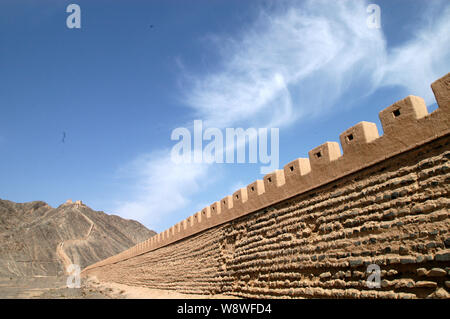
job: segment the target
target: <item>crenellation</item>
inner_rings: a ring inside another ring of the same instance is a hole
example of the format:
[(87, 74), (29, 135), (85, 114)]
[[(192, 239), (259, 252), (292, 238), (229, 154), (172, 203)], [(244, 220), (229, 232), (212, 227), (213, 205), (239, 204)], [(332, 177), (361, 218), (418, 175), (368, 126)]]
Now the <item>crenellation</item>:
[[(211, 218), (211, 206), (206, 206), (208, 207), (203, 208), (201, 212), (201, 214), (204, 218), (205, 220)], [(201, 219), (198, 220), (201, 221)]]
[[(327, 142), (315, 148), (308, 152), (311, 168), (313, 171), (322, 169), (324, 165), (329, 165), (329, 163), (338, 160), (342, 156), (339, 144), (336, 142)], [(316, 174), (319, 172), (313, 172)]]
[(300, 177), (310, 174), (311, 171), (311, 167), (310, 160), (306, 158), (299, 158), (284, 166), (284, 173), (285, 179), (287, 186), (297, 184)]
[(268, 204), (268, 203), (265, 192), (264, 181), (262, 180), (258, 180), (248, 185), (246, 190), (247, 192), (248, 200), (246, 204), (247, 209), (254, 210), (264, 206)]
[(449, 91), (450, 83), (450, 78), (449, 74), (448, 74), (437, 80), (431, 84), (431, 87), (434, 94), (439, 107), (442, 111), (442, 112), (446, 112), (450, 111), (450, 89)]
[(221, 211), (223, 212), (224, 215), (230, 214), (229, 213), (233, 208), (233, 200), (232, 195), (229, 195), (221, 199), (220, 203), (221, 207)]
[(235, 209), (242, 205), (243, 203), (247, 202), (248, 199), (247, 188), (242, 188), (233, 193), (233, 209)]
[(172, 236), (169, 235), (171, 235), (170, 233), (170, 229), (167, 229), (164, 231), (165, 237), (166, 240), (171, 239)]
[(221, 208), (222, 207), (219, 201), (217, 201), (212, 204), (211, 204), (209, 208), (212, 216), (215, 218), (220, 218), (221, 212), (222, 211)]
[(350, 155), (358, 156), (358, 154), (364, 146), (364, 145), (372, 142), (379, 138), (378, 130), (376, 124), (371, 122), (363, 121), (348, 129), (340, 135), (340, 141), (343, 151), (344, 155), (346, 158)]
[(411, 95), (397, 102), (381, 111), (379, 114), (380, 121), (382, 125), (384, 134), (391, 135), (397, 135), (413, 130), (416, 126), (418, 120), (428, 115), (427, 107), (423, 98)]
[(268, 192), (275, 189), (275, 190), (285, 184), (285, 178), (284, 171), (279, 169), (264, 176), (263, 180), (264, 182), (264, 189), (268, 189)]
[(252, 183), (247, 186), (247, 192), (249, 200), (256, 198), (264, 193), (265, 193), (265, 189), (263, 180), (258, 180)]
[(202, 219), (206, 219), (205, 211), (207, 210), (203, 210), (194, 214), (194, 223), (193, 227), (197, 227), (202, 223)]

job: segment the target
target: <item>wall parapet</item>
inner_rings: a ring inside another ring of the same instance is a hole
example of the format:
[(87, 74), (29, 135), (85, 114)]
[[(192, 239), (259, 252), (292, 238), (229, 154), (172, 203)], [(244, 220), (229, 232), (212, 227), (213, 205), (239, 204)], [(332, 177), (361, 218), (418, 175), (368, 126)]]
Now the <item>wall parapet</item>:
[(308, 152), (308, 158), (298, 158), (279, 169), (264, 176), (263, 180), (258, 180), (214, 203), (168, 229), (118, 254), (86, 267), (83, 271), (115, 263), (152, 251), (203, 231), (265, 208), (316, 188), (402, 153), (450, 133), (450, 72), (430, 85), (439, 107), (433, 112), (428, 114), (427, 106), (422, 98), (410, 95), (379, 112), (379, 117), (384, 134), (380, 136), (375, 123), (363, 121), (344, 131), (339, 137), (342, 153), (338, 142), (327, 142)]

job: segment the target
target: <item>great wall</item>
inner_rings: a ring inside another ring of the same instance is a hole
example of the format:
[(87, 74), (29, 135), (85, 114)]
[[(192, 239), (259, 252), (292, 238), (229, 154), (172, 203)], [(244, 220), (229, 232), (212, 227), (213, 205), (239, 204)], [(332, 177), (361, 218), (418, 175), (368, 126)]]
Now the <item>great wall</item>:
[[(169, 289), (187, 293), (213, 294), (222, 293), (241, 297), (344, 298), (421, 298), (430, 297), (449, 298), (450, 284), (449, 186), (450, 176), (450, 73), (431, 84), (438, 105), (437, 109), (429, 114), (424, 99), (411, 95), (378, 113), (384, 133), (380, 137), (375, 123), (361, 122), (339, 135), (343, 155), (337, 142), (327, 142), (309, 152), (309, 158), (299, 158), (259, 180), (214, 203), (163, 232), (121, 253), (86, 267), (81, 274), (97, 276), (101, 280), (160, 289)], [(381, 288), (371, 289), (366, 285), (367, 266), (371, 264), (378, 264), (381, 270)]]

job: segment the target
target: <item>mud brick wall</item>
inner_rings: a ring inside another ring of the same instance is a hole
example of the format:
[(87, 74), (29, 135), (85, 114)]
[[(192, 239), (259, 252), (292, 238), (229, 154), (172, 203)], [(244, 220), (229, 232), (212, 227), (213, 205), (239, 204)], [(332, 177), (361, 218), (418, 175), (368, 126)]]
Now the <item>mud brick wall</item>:
[(110, 281), (135, 286), (139, 286), (151, 288), (175, 290), (186, 293), (203, 294), (216, 293), (220, 291), (220, 278), (218, 273), (220, 252), (220, 244), (224, 237), (223, 226), (212, 229), (188, 239), (160, 249), (122, 261), (116, 264), (111, 264), (90, 270), (89, 275), (95, 275), (100, 281)]
[[(450, 197), (450, 137), (446, 136), (414, 150), (322, 187), (165, 247), (113, 264), (91, 270), (88, 274), (95, 275), (101, 280), (160, 289), (171, 289), (188, 293), (222, 293), (245, 297), (278, 297), (311, 298), (330, 297), (355, 298), (423, 298), (435, 294), (447, 296), (450, 266), (450, 220), (449, 215)], [(368, 264), (381, 265), (381, 289), (369, 289), (366, 284)]]
[[(380, 137), (374, 123), (361, 122), (341, 134), (340, 139), (344, 155), (336, 142), (328, 142), (310, 151), (309, 158), (300, 158), (271, 173), (217, 202), (161, 233), (130, 249), (85, 268), (82, 275), (95, 275), (101, 280), (190, 293), (224, 293), (242, 297), (345, 298), (450, 298), (450, 220), (448, 216), (450, 179), (450, 73), (432, 84), (439, 108), (429, 115), (422, 98), (410, 96), (381, 111), (380, 116), (384, 134)], [(371, 263), (381, 267), (381, 288), (367, 288), (367, 268)]]
[[(411, 297), (425, 297), (439, 290), (442, 294), (448, 288), (450, 257), (450, 220), (448, 210), (450, 206), (450, 138), (446, 137), (437, 141), (348, 177), (297, 197), (227, 224), (223, 234), (219, 272), (222, 284), (222, 291), (244, 297), (328, 297), (376, 297), (380, 298)], [(382, 284), (381, 289), (368, 289), (366, 282), (368, 275), (366, 271), (369, 264), (380, 264)]]

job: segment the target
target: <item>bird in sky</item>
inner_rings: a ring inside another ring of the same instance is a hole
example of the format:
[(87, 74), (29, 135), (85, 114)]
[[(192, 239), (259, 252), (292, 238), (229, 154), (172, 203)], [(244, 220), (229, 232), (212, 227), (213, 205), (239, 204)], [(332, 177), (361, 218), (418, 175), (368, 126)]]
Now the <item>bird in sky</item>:
[(65, 143), (66, 134), (65, 130), (63, 133), (62, 142), (63, 143)]

